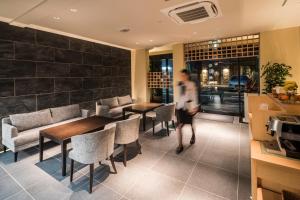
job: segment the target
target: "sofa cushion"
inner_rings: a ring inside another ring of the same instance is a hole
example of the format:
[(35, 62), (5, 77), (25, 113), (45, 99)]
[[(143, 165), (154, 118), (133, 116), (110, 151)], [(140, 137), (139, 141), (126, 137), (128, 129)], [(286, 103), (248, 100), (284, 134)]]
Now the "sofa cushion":
[(132, 104), (132, 97), (131, 99), (130, 95), (128, 95), (124, 96), (118, 97), (118, 102), (120, 106), (131, 104)]
[(50, 108), (52, 116), (53, 123), (61, 122), (62, 121), (73, 118), (80, 117), (81, 115), (81, 113), (80, 108), (78, 104), (73, 104), (75, 105), (61, 106), (63, 107)]
[(45, 109), (40, 111), (28, 113), (18, 114), (10, 115), (9, 117), (11, 121), (11, 124), (17, 128), (19, 130), (17, 131), (22, 131), (38, 127), (47, 125), (52, 123), (52, 121), (51, 114), (49, 109)]
[(122, 108), (121, 107), (118, 107), (110, 109), (109, 114), (111, 117), (115, 117), (121, 115), (122, 113)]
[(40, 130), (42, 130), (56, 126), (68, 123), (82, 119), (83, 119), (82, 117), (78, 117), (76, 118), (75, 118), (67, 120), (57, 123), (48, 125), (35, 128), (21, 132), (19, 132), (18, 136), (14, 138), (13, 139), (13, 145), (18, 146), (19, 146), (30, 143), (35, 142), (39, 140), (39, 134)]
[(103, 105), (108, 106), (110, 108), (114, 108), (119, 106), (118, 99), (117, 97), (112, 97), (114, 98), (102, 99), (100, 101), (102, 106)]

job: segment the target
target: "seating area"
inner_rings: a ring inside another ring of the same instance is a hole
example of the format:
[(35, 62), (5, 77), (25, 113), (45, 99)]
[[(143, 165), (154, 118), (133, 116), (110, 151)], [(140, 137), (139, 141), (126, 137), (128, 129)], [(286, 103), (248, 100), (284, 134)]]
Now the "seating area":
[(166, 200), (300, 200), (300, 20), (300, 0), (294, 0), (128, 0), (67, 0), (1, 0), (0, 6), (0, 200)]
[(11, 115), (7, 118), (2, 118), (2, 133), (3, 131), (2, 139), (2, 143), (4, 147), (4, 153), (8, 147), (14, 153), (14, 161), (17, 162), (18, 152), (29, 148), (38, 145), (39, 141), (39, 135), (41, 130), (65, 124), (79, 120), (85, 118), (89, 117), (89, 111), (84, 109), (80, 110), (79, 105), (75, 104), (76, 105), (62, 106), (64, 107), (51, 108), (35, 112), (30, 113), (18, 114)]

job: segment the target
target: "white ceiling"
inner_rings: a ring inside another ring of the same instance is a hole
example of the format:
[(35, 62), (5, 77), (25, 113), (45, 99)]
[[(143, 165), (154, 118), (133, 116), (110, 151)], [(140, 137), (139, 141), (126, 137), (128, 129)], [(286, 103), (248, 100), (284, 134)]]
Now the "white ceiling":
[[(77, 35), (92, 39), (130, 48), (149, 48), (177, 42), (189, 42), (252, 33), (300, 25), (300, 0), (288, 0), (286, 7), (281, 7), (283, 0), (219, 0), (222, 13), (222, 17), (211, 19), (202, 23), (179, 25), (172, 21), (160, 12), (161, 9), (185, 2), (190, 0), (171, 0), (167, 1), (163, 0), (49, 0), (15, 21), (23, 23), (30, 27), (36, 26), (43, 27)], [(5, 21), (9, 21), (19, 16), (43, 0), (0, 0), (0, 20)], [(125, 33), (118, 32), (123, 28), (128, 28), (132, 31)], [(69, 10), (73, 7), (79, 11), (74, 13)], [(60, 20), (52, 19), (59, 16)]]

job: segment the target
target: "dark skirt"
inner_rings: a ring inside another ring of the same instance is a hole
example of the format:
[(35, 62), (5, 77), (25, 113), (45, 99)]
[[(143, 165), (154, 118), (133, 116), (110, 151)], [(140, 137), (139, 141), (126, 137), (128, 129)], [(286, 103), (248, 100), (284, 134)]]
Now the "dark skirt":
[(193, 119), (193, 115), (191, 115), (188, 111), (181, 109), (176, 109), (177, 124), (192, 124)]

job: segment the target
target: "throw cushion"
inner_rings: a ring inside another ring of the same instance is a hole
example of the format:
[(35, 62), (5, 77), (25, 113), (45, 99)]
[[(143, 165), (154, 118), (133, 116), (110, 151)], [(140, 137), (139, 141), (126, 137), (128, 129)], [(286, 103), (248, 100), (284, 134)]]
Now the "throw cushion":
[(118, 102), (120, 106), (130, 104), (132, 104), (132, 97), (131, 99), (130, 95), (125, 95), (127, 96), (118, 97)]
[(50, 108), (52, 116), (53, 122), (54, 123), (60, 122), (65, 120), (70, 119), (81, 116), (81, 113), (80, 108), (78, 104), (73, 104), (75, 105), (61, 106), (63, 107)]
[(51, 114), (49, 109), (45, 109), (47, 110), (43, 110), (35, 112), (19, 114), (10, 115), (9, 117), (11, 121), (11, 124), (17, 128), (19, 130), (17, 131), (22, 131), (38, 127), (46, 125), (53, 123), (52, 122)]
[(119, 105), (117, 97), (112, 97), (114, 98), (103, 99), (99, 100), (101, 101), (101, 105), (104, 105), (109, 107), (110, 108), (118, 107)]

